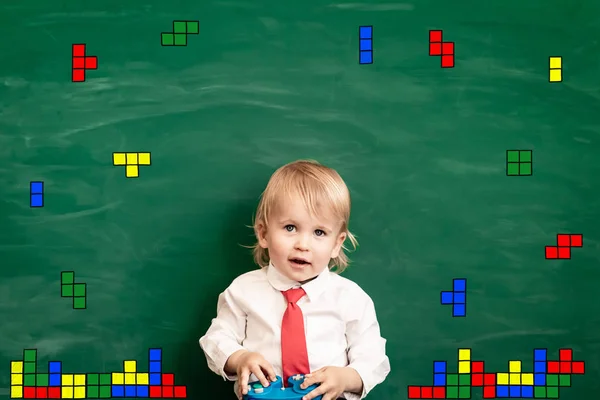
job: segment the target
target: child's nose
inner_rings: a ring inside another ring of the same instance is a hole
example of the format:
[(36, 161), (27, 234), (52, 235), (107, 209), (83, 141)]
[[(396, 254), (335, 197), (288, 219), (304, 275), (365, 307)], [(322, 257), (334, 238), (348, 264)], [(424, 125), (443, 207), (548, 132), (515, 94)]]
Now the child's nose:
[(308, 237), (307, 239), (305, 235), (299, 235), (297, 240), (296, 243), (296, 248), (302, 250), (307, 250), (308, 248)]

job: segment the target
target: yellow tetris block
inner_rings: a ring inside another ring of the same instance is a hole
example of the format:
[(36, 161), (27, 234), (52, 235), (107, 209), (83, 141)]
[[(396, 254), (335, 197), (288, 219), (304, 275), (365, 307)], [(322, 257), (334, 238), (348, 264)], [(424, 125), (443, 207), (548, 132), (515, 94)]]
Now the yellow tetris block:
[(496, 380), (497, 380), (496, 384), (499, 385), (508, 385), (509, 383), (509, 374), (507, 373), (497, 373), (497, 377)]
[(23, 361), (12, 361), (11, 364), (11, 373), (23, 373)]
[(124, 361), (124, 372), (127, 373), (133, 373), (137, 372), (136, 367), (137, 369), (136, 362), (137, 361)]
[(135, 385), (136, 383), (136, 373), (125, 373), (125, 384), (128, 385)]
[(147, 373), (137, 373), (136, 382), (139, 385), (148, 385), (149, 383), (149, 374)]
[(461, 374), (466, 374), (470, 373), (470, 361), (459, 361), (458, 364), (458, 373)]
[(124, 374), (122, 373), (112, 373), (112, 385), (123, 385), (124, 383)]
[(23, 383), (23, 375), (21, 374), (11, 374), (11, 385), (22, 385)]
[(72, 386), (63, 386), (61, 392), (61, 398), (69, 399), (73, 399), (74, 391)]
[(135, 178), (139, 177), (139, 167), (136, 165), (130, 165), (126, 166), (126, 177), (131, 178)]
[(151, 165), (151, 154), (149, 153), (138, 153), (138, 161), (139, 165)]
[(469, 349), (459, 349), (459, 355), (458, 357), (459, 361), (470, 361), (471, 359), (471, 350)]
[(521, 361), (509, 361), (509, 372), (512, 373), (521, 373)]
[(127, 161), (127, 165), (137, 165), (138, 163), (138, 157), (137, 153), (127, 153), (126, 156)]
[(77, 399), (82, 399), (86, 398), (86, 387), (84, 386), (74, 387), (74, 398)]
[(509, 381), (510, 385), (519, 385), (521, 384), (520, 377), (521, 379), (521, 374), (519, 373), (510, 373)]
[(534, 386), (534, 374), (532, 373), (526, 373), (521, 375), (521, 381), (522, 385)]
[(84, 374), (75, 374), (74, 377), (74, 385), (77, 386), (85, 386), (86, 384), (86, 375)]
[(552, 69), (554, 70), (550, 70), (549, 81), (552, 82), (561, 82), (562, 80), (562, 70), (558, 69)]
[(11, 398), (23, 398), (23, 387), (21, 386), (11, 386)]
[(126, 164), (126, 157), (125, 153), (113, 153), (113, 165), (117, 166)]
[(74, 384), (74, 375), (72, 374), (63, 374), (62, 377), (61, 382), (62, 386), (73, 386)]
[(550, 57), (550, 63), (549, 68), (552, 69), (561, 69), (562, 67), (562, 57)]

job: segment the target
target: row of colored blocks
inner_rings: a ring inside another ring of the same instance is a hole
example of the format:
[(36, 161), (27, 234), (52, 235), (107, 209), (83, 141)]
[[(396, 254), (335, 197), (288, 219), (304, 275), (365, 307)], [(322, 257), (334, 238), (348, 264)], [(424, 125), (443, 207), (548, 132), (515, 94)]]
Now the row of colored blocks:
[(165, 32), (161, 33), (161, 46), (187, 46), (187, 34), (199, 34), (199, 21), (173, 21), (173, 32)]
[(61, 297), (71, 297), (73, 300), (73, 309), (86, 309), (86, 299), (87, 294), (86, 283), (75, 283), (74, 280), (75, 278), (74, 271), (61, 271)]
[(359, 64), (373, 64), (373, 26), (359, 26)]
[(434, 382), (433, 386), (471, 386), (475, 387), (488, 386), (549, 386), (560, 386), (571, 387), (571, 374), (519, 373), (484, 373), (481, 371), (480, 373), (464, 374), (442, 374), (438, 373), (434, 374)]
[[(525, 386), (521, 387), (517, 386), (485, 386), (483, 389), (483, 399), (511, 398), (526, 398), (555, 399), (559, 399), (559, 387), (543, 387)], [(467, 386), (457, 387), (409, 386), (408, 389), (408, 399), (472, 399), (471, 387)]]
[(466, 278), (454, 278), (453, 281), (453, 291), (441, 291), (441, 305), (452, 305), (452, 309), (453, 317), (466, 317)]
[(583, 247), (583, 235), (579, 234), (557, 234), (557, 246), (545, 246), (545, 259), (571, 259), (571, 247)]
[(557, 56), (549, 57), (549, 82), (562, 82), (562, 57)]
[(132, 397), (143, 398), (187, 398), (187, 391), (185, 386), (108, 386), (56, 387), (29, 387), (13, 386), (11, 389), (11, 398), (61, 399), (91, 399)]
[(97, 56), (86, 56), (86, 44), (72, 44), (72, 82), (81, 82), (85, 81), (85, 71), (91, 69), (95, 70), (98, 66)]
[(507, 150), (506, 155), (506, 160), (507, 164), (506, 171), (507, 176), (532, 176), (532, 150)]
[(429, 56), (441, 56), (441, 68), (453, 68), (455, 64), (455, 49), (454, 42), (443, 42), (442, 37), (442, 30), (429, 30)]
[(113, 155), (113, 166), (126, 166), (126, 178), (135, 178), (139, 177), (139, 166), (142, 165), (147, 166), (151, 165), (151, 152), (128, 153), (116, 152)]

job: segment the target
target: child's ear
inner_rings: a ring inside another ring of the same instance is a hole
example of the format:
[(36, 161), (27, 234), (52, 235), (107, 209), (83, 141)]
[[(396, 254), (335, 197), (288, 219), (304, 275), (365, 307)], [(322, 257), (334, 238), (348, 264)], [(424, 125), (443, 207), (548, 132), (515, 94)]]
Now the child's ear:
[(259, 246), (265, 249), (268, 248), (268, 242), (266, 238), (267, 229), (265, 224), (261, 221), (256, 224), (255, 231), (257, 238)]
[(336, 241), (336, 243), (332, 251), (331, 258), (334, 258), (338, 257), (341, 250), (343, 244), (347, 236), (347, 232), (341, 232), (338, 237)]

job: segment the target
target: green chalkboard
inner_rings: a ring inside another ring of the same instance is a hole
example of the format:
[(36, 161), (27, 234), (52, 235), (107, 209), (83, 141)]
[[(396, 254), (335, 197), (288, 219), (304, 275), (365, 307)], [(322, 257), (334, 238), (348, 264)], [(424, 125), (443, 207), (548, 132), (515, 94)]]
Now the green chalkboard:
[[(486, 373), (508, 373), (510, 360), (521, 360), (524, 373), (533, 371), (534, 348), (547, 349), (548, 359), (559, 359), (559, 349), (573, 349), (573, 360), (585, 361), (585, 374), (572, 374), (570, 387), (560, 387), (561, 400), (594, 399), (600, 391), (599, 336), (600, 150), (599, 1), (554, 1), (354, 2), (308, 1), (60, 1), (24, 0), (3, 2), (0, 15), (0, 227), (0, 398), (11, 397), (11, 361), (23, 360), (25, 349), (36, 349), (37, 373), (48, 374), (48, 361), (61, 361), (63, 374), (123, 372), (124, 361), (138, 361), (137, 372), (148, 372), (149, 348), (162, 349), (162, 372), (174, 374), (174, 384), (187, 387), (187, 398), (233, 399), (232, 386), (209, 371), (197, 342), (215, 315), (217, 296), (237, 275), (254, 268), (247, 245), (253, 244), (251, 218), (269, 176), (278, 166), (299, 158), (313, 158), (340, 171), (354, 195), (351, 228), (361, 243), (344, 275), (360, 284), (375, 300), (393, 371), (368, 399), (401, 400), (408, 398), (408, 386), (433, 386), (433, 361), (446, 361), (449, 375), (458, 372), (458, 349), (471, 349), (472, 360), (485, 362)], [(441, 304), (441, 292), (451, 290), (455, 278), (467, 278), (466, 317), (453, 316), (453, 306)], [(582, 247), (566, 247), (571, 259), (545, 259), (546, 246), (557, 246), (557, 234), (582, 235)], [(442, 56), (430, 55), (430, 30), (442, 30), (442, 42), (454, 42), (450, 67), (442, 68)], [(359, 64), (359, 29), (363, 25), (373, 26), (373, 64)], [(123, 153), (142, 153), (137, 177), (126, 178), (126, 166), (112, 164)], [(73, 44), (84, 44), (89, 70), (73, 75)], [(175, 39), (173, 21), (199, 21), (199, 31)], [(43, 182), (43, 207), (31, 207), (31, 181)], [(561, 57), (560, 81), (550, 83), (550, 56)], [(61, 287), (61, 272), (73, 271), (74, 287)], [(483, 388), (471, 388), (470, 398), (482, 399)]]

